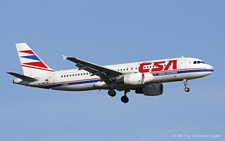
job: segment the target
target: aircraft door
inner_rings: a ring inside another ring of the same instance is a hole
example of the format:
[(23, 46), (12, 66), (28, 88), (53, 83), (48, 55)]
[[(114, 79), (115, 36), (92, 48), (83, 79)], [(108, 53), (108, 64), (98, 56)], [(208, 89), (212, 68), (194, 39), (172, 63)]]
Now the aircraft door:
[(38, 85), (45, 85), (49, 83), (49, 78), (48, 74), (42, 74), (38, 75), (34, 78), (38, 80), (34, 82)]
[(182, 71), (182, 69), (186, 69), (186, 59), (184, 58), (182, 58), (178, 61), (180, 61), (180, 67), (179, 67)]
[(54, 76), (55, 78), (55, 73), (53, 72), (51, 73), (49, 73), (49, 82), (50, 84), (54, 84), (55, 83), (55, 79)]

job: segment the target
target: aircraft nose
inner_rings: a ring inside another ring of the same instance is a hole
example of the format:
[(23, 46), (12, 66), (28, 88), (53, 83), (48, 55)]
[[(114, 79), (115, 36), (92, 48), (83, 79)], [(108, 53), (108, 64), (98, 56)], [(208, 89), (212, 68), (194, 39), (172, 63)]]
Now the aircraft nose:
[(208, 69), (209, 73), (213, 73), (214, 72), (214, 68), (210, 65), (207, 65), (207, 71)]

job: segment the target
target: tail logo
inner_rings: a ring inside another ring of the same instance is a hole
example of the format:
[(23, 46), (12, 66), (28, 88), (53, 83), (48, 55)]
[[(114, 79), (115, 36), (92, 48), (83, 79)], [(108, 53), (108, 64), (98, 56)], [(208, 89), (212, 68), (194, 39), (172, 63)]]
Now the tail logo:
[(28, 55), (22, 56), (19, 57), (31, 60), (29, 62), (27, 61), (22, 63), (23, 68), (24, 67), (37, 69), (42, 70), (49, 71), (53, 72), (55, 70), (50, 69), (35, 53), (31, 50), (23, 50), (19, 51), (19, 52), (27, 54)]

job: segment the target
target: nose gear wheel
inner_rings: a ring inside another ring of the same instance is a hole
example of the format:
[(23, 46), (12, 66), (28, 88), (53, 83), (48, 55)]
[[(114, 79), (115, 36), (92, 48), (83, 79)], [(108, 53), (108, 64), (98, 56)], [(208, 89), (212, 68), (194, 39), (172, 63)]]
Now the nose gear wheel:
[(185, 86), (184, 90), (187, 92), (191, 91), (189, 90), (191, 89), (187, 87), (188, 83), (187, 82), (188, 80), (187, 79), (183, 79), (184, 85)]

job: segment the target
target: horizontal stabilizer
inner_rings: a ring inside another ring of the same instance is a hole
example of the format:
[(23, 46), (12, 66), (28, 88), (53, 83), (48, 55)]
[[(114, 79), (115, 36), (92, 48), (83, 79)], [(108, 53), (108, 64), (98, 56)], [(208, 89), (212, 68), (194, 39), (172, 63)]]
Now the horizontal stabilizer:
[(37, 79), (27, 76), (16, 73), (12, 72), (6, 72), (9, 74), (16, 77), (26, 81), (36, 81)]

